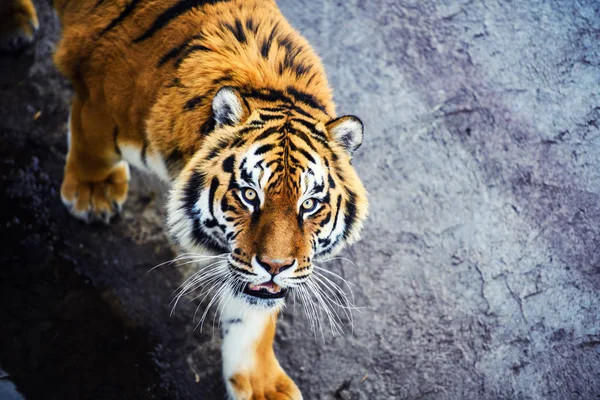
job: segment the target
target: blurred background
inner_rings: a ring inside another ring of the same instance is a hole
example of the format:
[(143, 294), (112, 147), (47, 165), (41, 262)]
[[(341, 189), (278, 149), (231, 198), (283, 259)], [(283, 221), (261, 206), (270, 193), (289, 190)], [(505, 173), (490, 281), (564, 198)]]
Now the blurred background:
[[(278, 0), (284, 15), (311, 43), (325, 63), (340, 114), (358, 114), (366, 126), (365, 142), (353, 161), (370, 194), (371, 212), (360, 243), (341, 254), (356, 264), (336, 259), (324, 265), (354, 284), (352, 288), (358, 311), (343, 337), (314, 335), (300, 307), (288, 308), (279, 322), (276, 350), (281, 363), (309, 399), (593, 399), (600, 393), (600, 6), (596, 1), (508, 1)], [(137, 172), (122, 217), (109, 226), (86, 226), (68, 215), (58, 195), (66, 151), (66, 125), (71, 89), (54, 68), (50, 57), (60, 29), (46, 1), (36, 1), (42, 30), (36, 44), (19, 54), (0, 57), (0, 221), (2, 244), (0, 263), (0, 398), (15, 398), (14, 387), (27, 399), (223, 399), (218, 333), (210, 326), (194, 331), (194, 303), (183, 302), (170, 317), (172, 293), (186, 271), (168, 265), (148, 272), (152, 267), (176, 255), (163, 232), (164, 187)]]

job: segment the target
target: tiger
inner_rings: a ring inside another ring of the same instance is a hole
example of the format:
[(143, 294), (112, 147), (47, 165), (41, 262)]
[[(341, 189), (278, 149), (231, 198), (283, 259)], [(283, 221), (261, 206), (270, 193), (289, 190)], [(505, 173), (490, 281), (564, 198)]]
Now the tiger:
[[(290, 294), (308, 284), (313, 277), (315, 258), (333, 255), (358, 240), (368, 212), (367, 192), (352, 164), (353, 155), (363, 142), (364, 130), (362, 121), (354, 115), (337, 116), (322, 62), (304, 38), (285, 19), (274, 0), (55, 0), (54, 6), (64, 29), (53, 58), (58, 69), (73, 84), (74, 92), (68, 126), (68, 150), (60, 195), (71, 214), (85, 222), (109, 222), (122, 208), (127, 196), (131, 166), (157, 176), (169, 186), (166, 228), (173, 241), (191, 254), (222, 254), (226, 261), (212, 270), (221, 280), (222, 369), (226, 390), (230, 399), (302, 399), (301, 391), (277, 361), (273, 348), (277, 316)], [(28, 0), (9, 0), (18, 4), (30, 4)]]

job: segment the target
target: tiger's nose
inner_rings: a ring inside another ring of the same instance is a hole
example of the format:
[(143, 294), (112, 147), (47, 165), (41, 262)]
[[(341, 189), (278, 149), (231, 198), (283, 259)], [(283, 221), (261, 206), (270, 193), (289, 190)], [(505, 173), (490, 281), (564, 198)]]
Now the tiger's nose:
[(257, 256), (257, 261), (261, 267), (262, 267), (273, 276), (274, 276), (293, 266), (295, 259), (287, 259), (283, 260), (279, 259), (271, 259), (267, 257)]

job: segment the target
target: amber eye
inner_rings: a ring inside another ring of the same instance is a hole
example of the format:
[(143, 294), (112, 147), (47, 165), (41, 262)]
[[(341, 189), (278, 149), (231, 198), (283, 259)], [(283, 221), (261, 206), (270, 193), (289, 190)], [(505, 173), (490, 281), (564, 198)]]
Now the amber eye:
[(245, 200), (250, 203), (254, 203), (257, 199), (257, 194), (255, 190), (250, 188), (245, 188), (243, 189), (242, 190), (242, 195), (244, 199)]
[(314, 211), (316, 207), (317, 207), (319, 203), (318, 200), (310, 198), (311, 199), (307, 199), (302, 203), (301, 208), (304, 213), (308, 213)]

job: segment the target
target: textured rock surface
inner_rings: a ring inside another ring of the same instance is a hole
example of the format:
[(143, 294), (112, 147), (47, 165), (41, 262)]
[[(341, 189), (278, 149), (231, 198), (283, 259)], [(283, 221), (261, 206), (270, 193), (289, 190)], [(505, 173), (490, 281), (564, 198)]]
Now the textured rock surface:
[[(342, 255), (357, 263), (334, 261), (324, 264), (353, 283), (355, 302), (362, 312), (355, 313), (353, 333), (340, 337), (315, 337), (299, 307), (285, 315), (279, 329), (277, 350), (282, 364), (297, 381), (307, 399), (596, 399), (600, 390), (600, 8), (594, 1), (445, 1), (279, 1), (281, 9), (323, 57), (340, 111), (359, 115), (366, 125), (366, 140), (354, 159), (371, 195), (371, 214), (361, 242)], [(14, 246), (12, 264), (57, 263), (54, 252), (69, 256), (69, 263), (95, 286), (123, 322), (123, 330), (136, 328), (150, 335), (144, 359), (152, 359), (162, 383), (155, 385), (175, 398), (221, 399), (218, 337), (209, 329), (193, 332), (193, 304), (183, 305), (171, 319), (169, 301), (182, 276), (173, 268), (147, 269), (173, 255), (161, 231), (162, 201), (158, 187), (138, 178), (122, 219), (109, 228), (87, 227), (69, 219), (57, 196), (65, 150), (64, 137), (69, 90), (53, 69), (48, 56), (58, 26), (44, 3), (40, 4), (44, 33), (35, 50), (3, 63), (1, 108), (3, 196), (14, 204), (6, 216), (7, 232), (30, 232)], [(0, 357), (3, 368), (12, 373), (11, 366)], [(22, 378), (17, 387), (27, 395)], [(31, 258), (40, 246), (45, 252)]]

